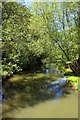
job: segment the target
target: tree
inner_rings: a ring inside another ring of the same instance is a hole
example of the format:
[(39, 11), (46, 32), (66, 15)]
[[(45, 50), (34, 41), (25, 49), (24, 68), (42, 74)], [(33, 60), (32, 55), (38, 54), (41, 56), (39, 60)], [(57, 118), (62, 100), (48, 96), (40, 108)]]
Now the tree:
[(79, 68), (77, 71), (77, 66), (79, 66), (78, 64), (76, 67), (76, 61), (79, 57), (79, 49), (78, 51), (79, 46), (77, 43), (79, 42), (78, 37), (78, 27), (79, 11), (77, 14), (77, 10), (78, 4), (74, 2), (75, 3), (56, 3), (58, 2), (52, 3), (54, 2), (33, 3), (30, 9), (30, 10), (25, 6), (17, 3), (15, 2), (11, 2), (6, 3), (3, 3), (3, 7), (2, 12), (3, 19), (2, 24), (3, 28), (2, 32), (3, 36), (2, 35), (3, 41), (3, 69), (5, 74), (19, 71), (20, 69), (27, 70), (31, 69), (36, 68), (36, 66), (40, 68), (42, 64), (49, 64), (50, 68), (52, 62), (56, 68), (60, 70), (64, 68), (65, 64), (69, 64), (70, 68), (76, 73), (79, 75)]
[[(27, 58), (28, 53), (27, 48), (28, 48), (27, 44), (24, 44), (30, 41), (29, 40), (29, 28), (28, 30), (29, 23), (29, 19), (31, 15), (29, 9), (26, 7), (15, 2), (6, 2), (8, 3), (3, 3), (2, 10), (2, 36), (3, 44), (2, 49), (3, 47), (2, 52), (2, 56), (3, 64), (2, 66), (4, 71), (3, 74), (11, 74), (11, 72), (15, 72), (20, 70), (21, 65), (24, 64), (24, 57), (25, 57), (27, 63), (28, 56)], [(25, 52), (26, 50), (26, 52), (25, 56), (24, 56), (23, 56)]]
[[(53, 55), (54, 53), (54, 60), (52, 61), (56, 60), (56, 55), (57, 57), (57, 61), (55, 62), (59, 61), (59, 62), (64, 64), (69, 63), (70, 67), (73, 71), (79, 75), (76, 70), (77, 69), (72, 69), (71, 65), (74, 64), (75, 64), (75, 62), (78, 57), (78, 45), (76, 44), (78, 40), (77, 37), (77, 29), (75, 23), (75, 19), (77, 16), (77, 11), (76, 13), (77, 7), (77, 3), (51, 3), (46, 2), (42, 3), (34, 3), (33, 11), (35, 11), (34, 14), (36, 14), (37, 18), (40, 17), (41, 17), (43, 24), (43, 26), (45, 29), (44, 31), (46, 32), (45, 36), (47, 34), (48, 41), (50, 41), (53, 45), (54, 48), (58, 50), (56, 51), (57, 50), (52, 50), (54, 51)], [(38, 23), (40, 22), (38, 18)], [(43, 32), (43, 28), (41, 29)], [(52, 59), (51, 56), (50, 59)], [(40, 25), (39, 27), (41, 28)]]

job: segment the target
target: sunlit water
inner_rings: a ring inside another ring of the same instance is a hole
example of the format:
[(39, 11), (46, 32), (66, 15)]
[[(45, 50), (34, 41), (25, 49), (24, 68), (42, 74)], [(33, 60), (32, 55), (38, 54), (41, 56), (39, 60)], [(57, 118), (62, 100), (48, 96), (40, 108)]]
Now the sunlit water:
[[(46, 75), (42, 73), (35, 74), (37, 73), (33, 74), (29, 74), (17, 75), (13, 77), (9, 80), (9, 82), (5, 87), (5, 98), (3, 104), (3, 118), (78, 118), (78, 95), (77, 91), (75, 91), (71, 90), (71, 85), (67, 82), (66, 81), (65, 77), (62, 79), (59, 78), (59, 76), (47, 75)], [(60, 80), (57, 80), (58, 79)], [(55, 80), (57, 81), (54, 81)]]
[(78, 102), (76, 98), (78, 97), (74, 94), (67, 97), (68, 98), (64, 98), (57, 100), (51, 100), (45, 101), (36, 105), (32, 107), (20, 109), (14, 112), (13, 112), (9, 114), (13, 117), (14, 116), (16, 118), (78, 118)]

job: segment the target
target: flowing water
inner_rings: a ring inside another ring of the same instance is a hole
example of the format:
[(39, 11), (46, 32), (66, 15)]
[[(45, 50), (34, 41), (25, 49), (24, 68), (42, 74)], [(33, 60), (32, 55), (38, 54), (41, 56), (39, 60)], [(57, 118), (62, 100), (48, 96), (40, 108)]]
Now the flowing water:
[(68, 81), (67, 82), (65, 77), (63, 78), (61, 78), (58, 76), (51, 74), (38, 73), (30, 74), (25, 73), (21, 75), (16, 75), (9, 79), (7, 83), (8, 84), (4, 84), (5, 92), (4, 91), (3, 102), (3, 118), (78, 118), (78, 95), (77, 91), (73, 91), (71, 88), (72, 86)]

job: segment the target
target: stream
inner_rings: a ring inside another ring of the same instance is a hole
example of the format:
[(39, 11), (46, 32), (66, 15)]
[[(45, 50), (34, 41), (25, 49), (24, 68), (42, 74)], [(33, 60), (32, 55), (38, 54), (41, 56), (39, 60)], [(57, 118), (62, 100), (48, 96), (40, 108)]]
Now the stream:
[(62, 78), (56, 75), (48, 73), (49, 74), (41, 73), (24, 73), (20, 75), (15, 75), (11, 78), (10, 78), (6, 84), (4, 84), (3, 88), (5, 88), (3, 102), (2, 110), (3, 118), (78, 118), (78, 92), (70, 88), (72, 88), (73, 87), (71, 83), (68, 81), (67, 81), (65, 76)]

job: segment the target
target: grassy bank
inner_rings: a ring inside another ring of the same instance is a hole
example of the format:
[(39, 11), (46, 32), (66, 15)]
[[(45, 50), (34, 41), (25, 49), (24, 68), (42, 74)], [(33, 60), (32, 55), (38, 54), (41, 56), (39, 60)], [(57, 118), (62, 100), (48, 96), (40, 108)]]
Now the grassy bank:
[(79, 85), (80, 77), (75, 75), (74, 74), (72, 71), (73, 70), (67, 69), (65, 71), (65, 75), (68, 81), (69, 79), (73, 84), (75, 87), (75, 88), (79, 90)]
[(36, 81), (34, 80), (39, 81), (39, 80), (42, 81), (49, 81), (47, 80), (51, 81), (55, 81), (55, 80), (59, 79), (60, 76), (53, 74), (55, 75), (51, 74), (39, 73), (34, 72), (36, 73), (25, 73), (27, 72), (23, 73), (20, 75), (16, 74), (18, 75), (15, 75), (9, 79), (9, 81), (14, 82), (27, 81), (25, 82), (32, 81)]

